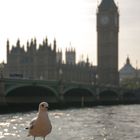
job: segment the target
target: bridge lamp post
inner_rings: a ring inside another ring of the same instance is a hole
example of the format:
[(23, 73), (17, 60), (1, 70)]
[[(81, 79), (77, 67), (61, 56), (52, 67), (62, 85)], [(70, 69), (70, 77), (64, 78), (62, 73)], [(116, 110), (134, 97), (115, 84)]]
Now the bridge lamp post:
[(3, 70), (4, 66), (2, 62), (0, 65), (0, 77), (2, 80), (3, 76)]
[(59, 92), (61, 100), (63, 100), (63, 84), (62, 82), (63, 78), (62, 80), (63, 76), (63, 72), (61, 68), (59, 70)]
[(61, 68), (59, 70), (59, 80), (62, 81), (62, 78), (63, 72)]
[(98, 74), (96, 74), (95, 77), (95, 86), (97, 86), (98, 82)]

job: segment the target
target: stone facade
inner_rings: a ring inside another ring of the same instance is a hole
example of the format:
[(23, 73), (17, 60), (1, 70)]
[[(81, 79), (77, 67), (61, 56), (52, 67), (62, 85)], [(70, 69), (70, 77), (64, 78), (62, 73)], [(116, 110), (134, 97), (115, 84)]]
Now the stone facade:
[(20, 76), (26, 79), (55, 79), (56, 75), (55, 74), (55, 68), (54, 68), (56, 64), (56, 42), (54, 39), (53, 50), (51, 46), (51, 45), (48, 44), (48, 40), (47, 39), (43, 41), (43, 43), (39, 45), (39, 48), (37, 48), (36, 39), (32, 40), (31, 39), (31, 43), (27, 42), (27, 48), (26, 52), (23, 45), (22, 47), (20, 44), (20, 40), (17, 41), (16, 46), (12, 46), (12, 48), (10, 51), (9, 47), (10, 49), (9, 41), (7, 41), (7, 56), (6, 73), (6, 77), (14, 78), (15, 77), (20, 77)]
[(27, 44), (26, 48), (20, 44), (20, 40), (17, 40), (16, 46), (14, 46), (10, 47), (10, 44), (8, 40), (7, 43), (7, 62), (4, 66), (4, 77), (7, 78), (21, 78), (25, 79), (44, 80), (63, 80), (67, 81), (80, 82), (93, 83), (95, 78), (94, 77), (96, 69), (96, 67), (93, 67), (88, 61), (86, 62), (79, 62), (76, 64), (75, 56), (76, 54), (75, 49), (71, 50), (66, 50), (66, 54), (65, 54), (67, 59), (66, 63), (62, 63), (62, 51), (58, 50), (57, 52), (56, 40), (54, 40), (53, 45), (52, 47), (52, 45), (48, 43), (48, 39), (47, 38), (38, 46), (37, 47), (36, 39), (32, 39), (31, 42), (27, 42)]

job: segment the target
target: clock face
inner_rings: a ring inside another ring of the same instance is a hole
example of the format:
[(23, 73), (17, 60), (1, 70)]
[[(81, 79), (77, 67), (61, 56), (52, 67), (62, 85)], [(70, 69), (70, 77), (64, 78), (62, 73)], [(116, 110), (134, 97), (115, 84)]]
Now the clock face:
[(109, 20), (109, 17), (104, 15), (105, 16), (101, 16), (101, 20), (100, 18), (101, 24), (105, 25), (108, 24)]

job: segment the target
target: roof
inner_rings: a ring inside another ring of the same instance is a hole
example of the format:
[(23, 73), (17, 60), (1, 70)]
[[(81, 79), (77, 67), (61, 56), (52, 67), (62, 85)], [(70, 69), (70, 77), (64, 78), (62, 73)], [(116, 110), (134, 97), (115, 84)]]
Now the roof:
[(116, 9), (117, 9), (117, 7), (114, 1), (115, 0), (102, 0), (101, 4), (99, 5), (99, 9), (102, 10)]
[(131, 59), (127, 58), (126, 63), (120, 70), (120, 74), (135, 74), (136, 73), (136, 69), (130, 64), (130, 60)]

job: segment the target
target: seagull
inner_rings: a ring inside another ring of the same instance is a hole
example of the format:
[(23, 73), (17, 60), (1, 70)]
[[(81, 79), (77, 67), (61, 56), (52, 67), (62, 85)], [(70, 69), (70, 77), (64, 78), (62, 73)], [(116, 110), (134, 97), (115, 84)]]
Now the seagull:
[(38, 116), (31, 121), (29, 127), (25, 128), (30, 130), (29, 131), (28, 137), (29, 136), (33, 136), (34, 138), (34, 140), (35, 140), (36, 137), (42, 137), (43, 139), (44, 140), (45, 140), (45, 137), (51, 132), (52, 128), (52, 126), (48, 116), (48, 111), (47, 113), (48, 109), (48, 103), (46, 102), (42, 102), (39, 104), (38, 115)]

